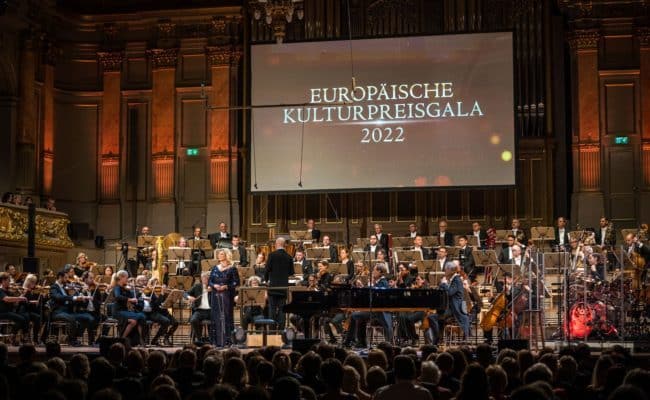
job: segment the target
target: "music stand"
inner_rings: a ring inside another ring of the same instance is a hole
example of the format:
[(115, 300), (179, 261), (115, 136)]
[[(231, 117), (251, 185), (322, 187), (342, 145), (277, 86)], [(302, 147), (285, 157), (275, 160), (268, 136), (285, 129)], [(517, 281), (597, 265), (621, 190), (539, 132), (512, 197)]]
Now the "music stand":
[(546, 246), (555, 239), (555, 232), (553, 226), (538, 226), (531, 228), (531, 239), (540, 249), (550, 248), (550, 246)]
[(440, 241), (438, 236), (422, 236), (423, 242), (422, 246), (425, 247), (439, 247), (440, 245)]
[(256, 306), (264, 307), (266, 300), (266, 295), (267, 289), (258, 287), (240, 287), (238, 297), (238, 305), (241, 307), (247, 306), (251, 307)]
[(368, 238), (357, 238), (357, 247), (364, 249), (366, 245), (367, 245), (370, 243), (370, 239)]
[(332, 276), (341, 274), (346, 275), (347, 275), (347, 266), (341, 263), (329, 263), (328, 267), (328, 271)]
[(182, 300), (184, 295), (184, 291), (183, 290), (173, 289), (168, 295), (165, 299), (161, 306), (161, 307), (165, 309), (174, 307), (174, 303), (179, 304), (181, 300)]
[(254, 267), (238, 267), (240, 266), (236, 267), (239, 275), (240, 281), (241, 282), (246, 282), (251, 276), (255, 275)]
[(154, 247), (155, 245), (156, 237), (151, 235), (140, 235), (138, 236), (137, 237), (137, 247), (139, 248), (150, 247)]
[(414, 263), (418, 271), (418, 273), (425, 274), (423, 273), (428, 273), (434, 270), (436, 263), (437, 260), (415, 260)]
[(543, 254), (543, 261), (546, 269), (550, 266), (553, 268), (557, 268), (561, 270), (571, 265), (570, 253), (566, 252), (547, 252)]
[(290, 240), (293, 241), (312, 241), (313, 237), (312, 233), (306, 230), (290, 230), (289, 232)]
[(412, 247), (413, 245), (413, 239), (410, 237), (393, 237), (393, 248), (401, 248)]
[(479, 248), (481, 247), (479, 241), (477, 237), (473, 235), (468, 235), (467, 237), (468, 241), (468, 245), (475, 248)]
[(495, 242), (498, 243), (506, 243), (507, 241), (507, 236), (513, 231), (511, 230), (496, 230), (496, 238)]
[(433, 287), (438, 287), (440, 284), (440, 280), (445, 276), (445, 272), (443, 271), (429, 271), (426, 276), (430, 286)]
[(457, 259), (459, 256), (460, 248), (458, 247), (446, 247), (447, 251), (447, 258), (452, 259)]
[(201, 262), (201, 272), (208, 272), (212, 270), (212, 268), (219, 264), (219, 260), (209, 259), (203, 259)]
[(104, 275), (98, 275), (97, 278), (97, 282), (100, 283), (110, 285), (111, 283), (112, 277)]
[[(359, 251), (353, 251), (352, 254), (352, 258), (355, 264), (359, 262), (363, 262), (364, 263), (370, 260), (371, 256), (371, 252)], [(373, 255), (372, 259), (373, 257), (374, 259), (374, 253)]]
[(294, 262), (294, 271), (293, 275), (295, 276), (297, 275), (302, 276), (303, 274), (303, 272), (302, 263), (298, 262)]
[(188, 261), (191, 259), (191, 249), (188, 247), (169, 247), (167, 251), (167, 258), (169, 262), (173, 262)]
[(193, 284), (194, 280), (193, 276), (181, 276), (177, 275), (175, 276), (170, 276), (169, 279), (168, 287), (172, 289), (177, 289), (182, 291), (186, 291), (190, 289)]
[(309, 260), (321, 260), (325, 259), (329, 260), (330, 256), (330, 252), (329, 248), (321, 247), (314, 247), (306, 249), (306, 258)]
[(403, 262), (407, 262), (422, 261), (423, 257), (422, 252), (418, 250), (399, 250), (395, 252), (395, 256), (398, 263)]
[(498, 264), (498, 260), (497, 255), (495, 250), (479, 250), (473, 249), (472, 254), (474, 260), (474, 264), (478, 266), (479, 265), (484, 268), (484, 284), (489, 284), (492, 280), (492, 267)]

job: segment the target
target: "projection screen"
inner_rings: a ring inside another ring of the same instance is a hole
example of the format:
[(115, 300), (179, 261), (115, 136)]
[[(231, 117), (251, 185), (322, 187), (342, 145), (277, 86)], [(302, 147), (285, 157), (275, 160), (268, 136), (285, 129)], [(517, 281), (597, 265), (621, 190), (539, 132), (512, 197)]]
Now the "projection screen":
[(254, 192), (343, 191), (408, 188), (510, 186), (515, 184), (515, 154), (512, 32), (488, 33), (360, 40), (253, 45), (251, 51), (250, 190)]

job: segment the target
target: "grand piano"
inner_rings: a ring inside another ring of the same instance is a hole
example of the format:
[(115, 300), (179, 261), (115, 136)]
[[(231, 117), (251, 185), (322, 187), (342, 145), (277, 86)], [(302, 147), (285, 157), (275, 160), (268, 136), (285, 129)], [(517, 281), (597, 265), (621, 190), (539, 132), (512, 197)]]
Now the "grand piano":
[(390, 289), (335, 287), (328, 292), (310, 291), (293, 292), (292, 301), (283, 307), (284, 312), (299, 315), (305, 322), (305, 338), (312, 338), (309, 320), (314, 316), (328, 313), (338, 310), (345, 311), (400, 312), (438, 310), (447, 308), (448, 298), (446, 291), (442, 289)]

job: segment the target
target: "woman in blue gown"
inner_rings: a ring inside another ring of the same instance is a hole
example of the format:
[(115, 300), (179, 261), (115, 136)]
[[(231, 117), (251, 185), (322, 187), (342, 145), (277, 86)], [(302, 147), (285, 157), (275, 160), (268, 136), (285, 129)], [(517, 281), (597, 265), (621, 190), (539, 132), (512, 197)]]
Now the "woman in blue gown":
[(240, 283), (237, 269), (232, 264), (230, 251), (226, 249), (220, 249), (217, 254), (218, 264), (212, 268), (209, 280), (209, 284), (212, 289), (211, 294), (211, 317), (212, 321), (211, 340), (212, 344), (218, 347), (224, 347), (231, 345), (231, 336), (234, 329), (234, 320), (233, 316), (234, 302), (233, 300), (236, 292), (236, 288)]

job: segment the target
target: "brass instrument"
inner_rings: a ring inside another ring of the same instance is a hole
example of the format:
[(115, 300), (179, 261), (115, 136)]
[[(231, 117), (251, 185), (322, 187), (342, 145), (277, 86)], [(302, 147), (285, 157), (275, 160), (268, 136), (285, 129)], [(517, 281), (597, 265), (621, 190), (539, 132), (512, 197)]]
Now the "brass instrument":
[(164, 240), (163, 236), (156, 236), (155, 246), (156, 252), (156, 259), (154, 260), (155, 264), (152, 268), (152, 275), (154, 278), (161, 279), (161, 269), (164, 262), (166, 252), (164, 248)]

